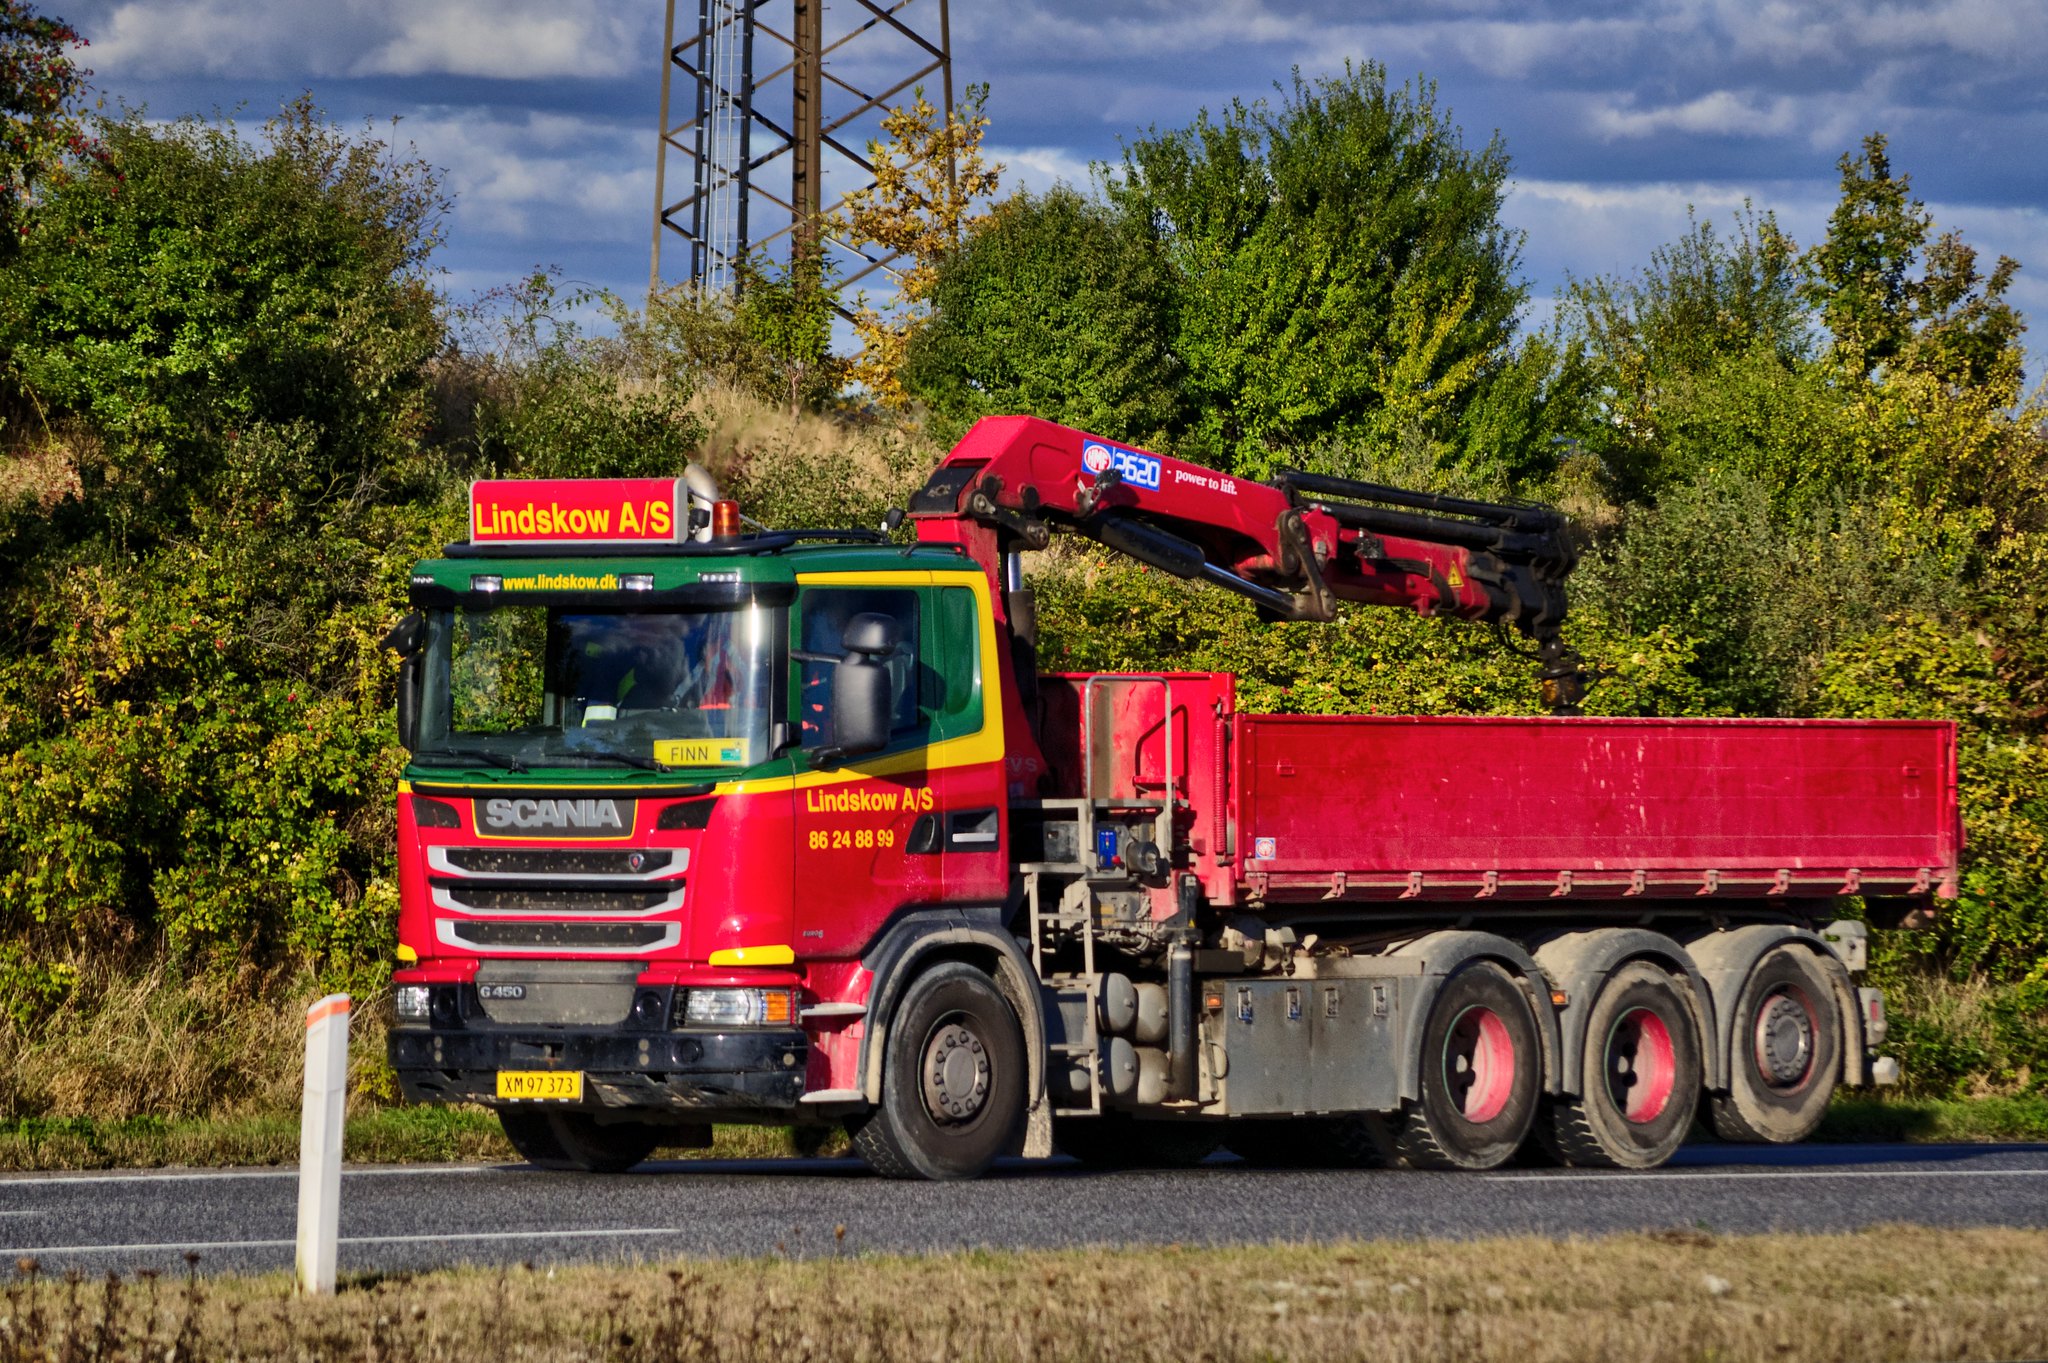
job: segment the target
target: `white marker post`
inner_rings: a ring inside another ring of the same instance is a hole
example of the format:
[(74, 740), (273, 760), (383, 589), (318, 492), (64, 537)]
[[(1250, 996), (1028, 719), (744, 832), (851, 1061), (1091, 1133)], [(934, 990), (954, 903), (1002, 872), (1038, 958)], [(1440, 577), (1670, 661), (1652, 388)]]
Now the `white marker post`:
[(304, 1096), (302, 1107), (301, 1152), (296, 1250), (298, 1291), (308, 1295), (332, 1295), (336, 1286), (340, 1179), (347, 1076), (347, 1060), (350, 996), (336, 993), (317, 1001), (307, 1011)]

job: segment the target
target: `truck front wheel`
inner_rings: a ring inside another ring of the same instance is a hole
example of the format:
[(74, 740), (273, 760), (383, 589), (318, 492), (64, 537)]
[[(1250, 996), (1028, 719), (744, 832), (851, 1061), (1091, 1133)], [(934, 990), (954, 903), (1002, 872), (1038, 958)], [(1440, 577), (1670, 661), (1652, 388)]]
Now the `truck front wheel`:
[(1762, 956), (1742, 988), (1734, 1014), (1729, 1062), (1730, 1091), (1710, 1096), (1710, 1114), (1715, 1134), (1728, 1141), (1790, 1143), (1811, 1136), (1825, 1114), (1838, 1077), (1842, 1026), (1832, 987), (1808, 953), (1796, 947), (1779, 947)]
[(1416, 1168), (1479, 1170), (1495, 1168), (1511, 1158), (1531, 1130), (1541, 1086), (1540, 1043), (1533, 1006), (1521, 986), (1499, 965), (1483, 961), (1469, 964), (1444, 981), (1426, 1018), (1420, 1055), (1419, 1100), (1407, 1103), (1387, 1124), (1391, 1151), (1402, 1164)]
[(854, 1148), (874, 1170), (886, 1176), (938, 1180), (976, 1177), (1015, 1145), (1026, 1110), (1026, 1068), (1023, 1032), (1013, 1009), (988, 976), (964, 963), (946, 961), (914, 978), (896, 1007), (884, 1045), (881, 1101), (871, 1111), (847, 1123)]
[(664, 1129), (646, 1122), (601, 1123), (587, 1112), (500, 1109), (500, 1123), (514, 1149), (530, 1163), (540, 1168), (605, 1173), (621, 1173), (645, 1161), (663, 1141)]
[(1661, 1165), (1679, 1148), (1691, 1128), (1703, 1079), (1700, 1044), (1690, 1005), (1669, 973), (1648, 964), (1632, 963), (1613, 973), (1599, 991), (1588, 1019), (1583, 1049), (1582, 1095), (1558, 1097), (1548, 1105), (1540, 1135), (1547, 1150), (1569, 1165), (1640, 1169)]

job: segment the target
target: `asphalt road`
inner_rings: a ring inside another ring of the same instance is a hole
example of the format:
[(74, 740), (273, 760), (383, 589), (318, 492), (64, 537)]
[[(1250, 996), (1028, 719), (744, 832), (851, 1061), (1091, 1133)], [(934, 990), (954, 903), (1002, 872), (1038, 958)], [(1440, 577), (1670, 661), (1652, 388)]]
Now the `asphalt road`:
[[(936, 1185), (882, 1181), (853, 1161), (655, 1163), (622, 1177), (544, 1173), (521, 1166), (423, 1166), (349, 1169), (344, 1176), (340, 1258), (343, 1272), (502, 1263), (833, 1253), (835, 1226), (846, 1226), (845, 1250), (904, 1251), (1171, 1243), (1202, 1244), (1529, 1233), (1552, 1236), (1681, 1227), (1725, 1233), (1848, 1229), (1903, 1222), (1932, 1226), (2048, 1226), (2048, 1146), (1799, 1146), (1794, 1148), (1689, 1146), (1670, 1167), (1646, 1174), (1510, 1169), (1480, 1176), (1386, 1171), (1305, 1172), (1254, 1170), (1222, 1156), (1191, 1172), (1092, 1173), (1065, 1161), (1007, 1164), (979, 1183)], [(296, 1171), (271, 1169), (0, 1177), (0, 1266), (31, 1254), (48, 1270), (183, 1269), (183, 1254), (197, 1251), (201, 1271), (288, 1269), (293, 1259)]]

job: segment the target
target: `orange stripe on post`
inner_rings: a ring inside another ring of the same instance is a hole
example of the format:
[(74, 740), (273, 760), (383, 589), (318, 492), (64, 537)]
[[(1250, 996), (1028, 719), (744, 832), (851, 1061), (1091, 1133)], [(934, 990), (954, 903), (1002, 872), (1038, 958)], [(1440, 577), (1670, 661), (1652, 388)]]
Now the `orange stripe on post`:
[(347, 1015), (350, 1010), (350, 1000), (346, 997), (340, 997), (309, 1009), (306, 1020), (306, 1025), (309, 1029), (319, 1021), (337, 1014)]

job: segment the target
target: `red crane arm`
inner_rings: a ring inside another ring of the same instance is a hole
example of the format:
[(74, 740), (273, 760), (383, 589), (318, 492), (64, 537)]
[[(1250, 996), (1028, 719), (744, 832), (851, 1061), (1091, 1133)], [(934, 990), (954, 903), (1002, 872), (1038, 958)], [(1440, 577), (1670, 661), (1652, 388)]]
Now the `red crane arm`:
[(1315, 475), (1285, 474), (1271, 484), (1237, 478), (1032, 417), (991, 417), (976, 424), (911, 500), (909, 512), (921, 541), (957, 543), (978, 558), (1001, 586), (1018, 587), (997, 574), (1002, 560), (1021, 546), (1043, 548), (1056, 528), (1078, 533), (1176, 576), (1214, 583), (1253, 600), (1270, 619), (1330, 620), (1341, 600), (1510, 624), (1538, 644), (1547, 699), (1562, 709), (1583, 694), (1584, 675), (1558, 635), (1566, 609), (1563, 583), (1577, 559), (1562, 514), (1541, 506), (1470, 501)]

